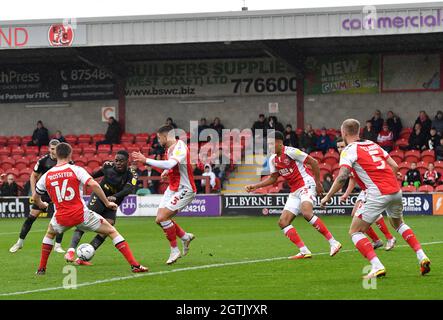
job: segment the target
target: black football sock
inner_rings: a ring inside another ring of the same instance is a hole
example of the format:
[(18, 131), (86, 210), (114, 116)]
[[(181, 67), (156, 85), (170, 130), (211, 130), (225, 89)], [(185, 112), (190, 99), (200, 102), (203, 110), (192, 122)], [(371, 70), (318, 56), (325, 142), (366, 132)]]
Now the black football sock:
[(70, 248), (76, 248), (78, 245), (84, 233), (84, 231), (77, 229), (76, 229), (73, 234), (73, 236), (71, 242)]
[(101, 235), (97, 234), (91, 241), (90, 243), (94, 248), (96, 250), (102, 245), (106, 238), (105, 236), (104, 239)]
[(21, 231), (19, 237), (20, 239), (24, 240), (29, 232), (33, 224), (37, 218), (31, 215), (29, 215), (24, 222), (22, 226)]
[(63, 238), (63, 233), (61, 234), (57, 234), (55, 240), (56, 244), (60, 244), (60, 246)]

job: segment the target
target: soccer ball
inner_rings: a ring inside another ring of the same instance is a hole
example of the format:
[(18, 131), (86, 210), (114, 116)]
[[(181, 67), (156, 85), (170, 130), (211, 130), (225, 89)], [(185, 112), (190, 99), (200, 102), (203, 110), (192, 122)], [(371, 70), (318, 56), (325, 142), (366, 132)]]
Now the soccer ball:
[(95, 253), (95, 250), (93, 246), (88, 243), (84, 243), (84, 244), (79, 245), (76, 252), (78, 257), (82, 260), (87, 261), (91, 260), (93, 257)]

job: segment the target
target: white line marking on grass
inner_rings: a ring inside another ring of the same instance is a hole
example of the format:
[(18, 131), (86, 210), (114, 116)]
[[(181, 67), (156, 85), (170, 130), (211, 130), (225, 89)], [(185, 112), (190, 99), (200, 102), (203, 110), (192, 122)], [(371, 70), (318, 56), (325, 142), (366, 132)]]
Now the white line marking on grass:
[[(77, 287), (82, 287), (91, 286), (99, 284), (127, 280), (136, 278), (168, 274), (180, 272), (215, 268), (220, 267), (249, 264), (265, 262), (269, 262), (281, 260), (287, 260), (289, 257), (276, 257), (274, 258), (269, 258), (252, 260), (240, 261), (231, 262), (197, 266), (184, 268), (147, 273), (131, 275), (132, 276), (117, 277), (89, 282), (77, 284)], [(63, 285), (58, 287), (53, 287), (37, 289), (33, 290), (23, 291), (8, 293), (1, 293), (0, 296), (9, 296), (22, 295), (31, 293), (35, 293), (59, 290), (64, 289)], [(423, 246), (426, 245), (443, 244), (443, 241), (436, 241), (434, 242), (422, 243)], [(340, 253), (351, 252), (355, 252), (358, 250), (352, 249), (348, 249), (346, 250), (341, 250)], [(325, 255), (330, 253), (328, 252), (322, 252), (320, 253), (313, 253), (313, 256), (320, 255)], [(407, 247), (410, 245), (398, 245), (395, 247)]]
[[(16, 232), (10, 232), (0, 233), (0, 236), (5, 235), (17, 234), (21, 233), (18, 231), (14, 231)], [(41, 230), (32, 230), (27, 233), (43, 232), (44, 232), (48, 229), (43, 229)]]

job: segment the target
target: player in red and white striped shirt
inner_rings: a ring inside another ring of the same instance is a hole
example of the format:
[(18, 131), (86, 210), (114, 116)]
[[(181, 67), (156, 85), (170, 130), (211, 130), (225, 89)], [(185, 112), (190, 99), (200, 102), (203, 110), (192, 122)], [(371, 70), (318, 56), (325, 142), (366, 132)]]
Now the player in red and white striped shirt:
[[(324, 207), (334, 194), (341, 189), (353, 170), (368, 192), (366, 200), (359, 209), (352, 221), (349, 233), (355, 246), (365, 258), (369, 260), (372, 266), (371, 271), (364, 277), (367, 279), (386, 275), (385, 268), (378, 258), (371, 244), (364, 234), (368, 230), (369, 226), (377, 220), (380, 214), (386, 211), (392, 225), (416, 253), (422, 276), (430, 271), (430, 261), (422, 249), (420, 243), (409, 226), (404, 223), (403, 214), (402, 193), (397, 181), (398, 166), (385, 150), (375, 143), (367, 140), (360, 140), (359, 136), (360, 124), (356, 119), (346, 119), (341, 126), (342, 136), (348, 146), (341, 152), (340, 163), (340, 171), (329, 192), (320, 202)], [(356, 216), (361, 215), (361, 220)]]
[[(279, 176), (284, 177), (290, 186), (290, 194), (287, 200), (283, 211), (279, 220), (279, 225), (284, 233), (300, 250), (298, 254), (288, 258), (291, 259), (312, 258), (311, 252), (306, 246), (291, 223), (300, 212), (308, 222), (323, 235), (330, 245), (330, 257), (334, 256), (341, 248), (341, 244), (337, 241), (334, 238), (320, 218), (313, 214), (313, 205), (317, 194), (321, 195), (323, 189), (320, 179), (320, 173), (317, 161), (297, 148), (288, 147), (283, 145), (284, 137), (281, 132), (275, 132), (275, 139), (268, 137), (269, 146), (270, 150), (275, 150), (276, 153), (271, 156), (269, 160), (271, 175), (268, 179), (257, 184), (245, 186), (246, 191), (250, 192), (262, 187), (273, 185), (277, 180)], [(313, 173), (307, 166), (311, 166)]]
[(72, 227), (76, 227), (84, 231), (93, 231), (111, 238), (115, 246), (124, 256), (131, 266), (132, 272), (146, 272), (149, 270), (138, 263), (131, 251), (128, 244), (125, 240), (112, 225), (96, 213), (88, 209), (83, 199), (83, 189), (84, 185), (88, 185), (104, 204), (108, 209), (117, 210), (117, 206), (114, 202), (110, 202), (100, 186), (83, 168), (69, 164), (71, 159), (72, 149), (68, 143), (61, 143), (56, 146), (57, 164), (43, 175), (36, 184), (36, 189), (33, 195), (33, 199), (38, 207), (43, 209), (47, 207), (48, 203), (42, 201), (40, 196), (47, 192), (51, 200), (54, 204), (55, 212), (49, 224), (48, 230), (43, 240), (40, 264), (37, 273), (39, 275), (45, 275), (47, 262), (52, 249), (55, 236), (63, 233)]
[[(164, 170), (161, 176), (164, 181), (169, 176), (169, 186), (164, 194), (157, 213), (156, 222), (163, 230), (170, 244), (171, 252), (166, 264), (171, 264), (177, 261), (181, 256), (185, 256), (189, 250), (190, 242), (196, 237), (191, 233), (186, 232), (171, 218), (193, 201), (196, 194), (196, 190), (190, 158), (190, 153), (186, 144), (182, 141), (176, 139), (174, 131), (171, 126), (166, 125), (160, 128), (157, 132), (157, 136), (160, 144), (167, 149), (167, 160), (156, 160), (147, 158), (139, 152), (133, 152), (132, 156), (135, 161), (139, 161)], [(183, 255), (177, 247), (177, 236), (182, 240), (183, 248)]]

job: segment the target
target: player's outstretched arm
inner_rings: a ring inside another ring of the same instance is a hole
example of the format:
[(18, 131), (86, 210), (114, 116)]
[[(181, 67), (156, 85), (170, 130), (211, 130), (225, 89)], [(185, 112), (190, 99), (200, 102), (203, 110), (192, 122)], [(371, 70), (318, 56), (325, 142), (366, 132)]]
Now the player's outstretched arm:
[(396, 162), (389, 156), (386, 160), (388, 164), (391, 168), (396, 176), (400, 177), (401, 179), (401, 173), (399, 172), (399, 168)]
[(314, 175), (315, 182), (316, 184), (316, 191), (318, 195), (320, 195), (324, 192), (320, 177), (320, 170), (318, 165), (318, 161), (312, 157), (308, 155), (305, 161), (311, 168)]
[(350, 176), (351, 170), (350, 168), (346, 166), (342, 166), (340, 169), (338, 176), (335, 180), (331, 188), (324, 198), (322, 198), (320, 206), (324, 207), (325, 206), (327, 202), (331, 199), (333, 195), (339, 191), (343, 186), (347, 180)]
[(346, 200), (352, 192), (355, 187), (356, 183), (354, 178), (351, 176), (349, 180), (349, 183), (347, 188), (345, 192), (340, 198), (340, 202), (342, 202), (346, 201)]
[(113, 210), (117, 210), (118, 206), (114, 202), (110, 202), (106, 196), (100, 185), (94, 180), (92, 179), (90, 179), (88, 183), (88, 185), (92, 190), (99, 198), (105, 205), (107, 207)]
[(133, 152), (132, 154), (133, 160), (141, 162), (162, 169), (167, 169), (167, 170), (171, 169), (179, 163), (176, 159), (162, 160), (156, 160), (148, 158), (147, 158), (140, 152)]
[(34, 191), (34, 193), (32, 195), (32, 199), (34, 204), (38, 206), (42, 210), (47, 208), (49, 204), (47, 202), (43, 202), (41, 199), (41, 197), (38, 193)]
[(271, 185), (272, 185), (276, 182), (278, 178), (278, 174), (274, 173), (275, 174), (272, 174), (265, 180), (261, 182), (256, 184), (250, 185), (245, 186), (245, 190), (248, 192), (251, 192), (257, 189)]

